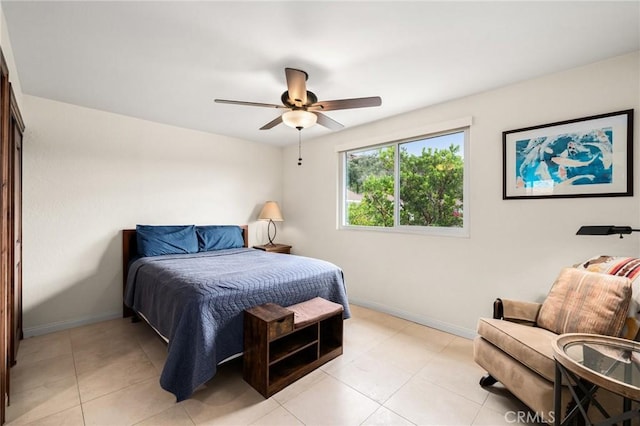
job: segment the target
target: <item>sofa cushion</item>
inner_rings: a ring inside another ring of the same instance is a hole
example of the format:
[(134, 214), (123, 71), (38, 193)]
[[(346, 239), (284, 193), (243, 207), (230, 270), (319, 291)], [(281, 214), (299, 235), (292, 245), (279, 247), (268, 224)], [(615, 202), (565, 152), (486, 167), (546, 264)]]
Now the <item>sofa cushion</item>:
[(548, 380), (553, 382), (555, 375), (555, 365), (553, 355), (552, 342), (558, 335), (543, 328), (528, 326), (503, 320), (486, 318), (480, 318), (477, 330), (478, 334), (509, 355), (522, 363)]
[(628, 278), (576, 269), (572, 268), (565, 268), (560, 273), (541, 307), (537, 320), (537, 325), (558, 334), (569, 333), (589, 333), (613, 336), (620, 336), (628, 310), (631, 297), (631, 283)]

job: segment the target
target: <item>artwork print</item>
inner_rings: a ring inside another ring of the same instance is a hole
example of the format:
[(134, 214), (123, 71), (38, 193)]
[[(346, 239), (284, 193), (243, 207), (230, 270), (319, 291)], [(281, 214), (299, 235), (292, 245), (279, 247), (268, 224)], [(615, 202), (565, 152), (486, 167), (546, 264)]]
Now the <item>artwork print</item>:
[(540, 137), (516, 141), (516, 185), (521, 188), (550, 187), (556, 187), (560, 185), (576, 185), (611, 184), (613, 179), (612, 162), (613, 155), (612, 142), (613, 131), (611, 127), (590, 130), (586, 133), (572, 133)]
[(633, 110), (617, 112), (503, 132), (503, 199), (529, 198), (604, 196), (633, 196)]

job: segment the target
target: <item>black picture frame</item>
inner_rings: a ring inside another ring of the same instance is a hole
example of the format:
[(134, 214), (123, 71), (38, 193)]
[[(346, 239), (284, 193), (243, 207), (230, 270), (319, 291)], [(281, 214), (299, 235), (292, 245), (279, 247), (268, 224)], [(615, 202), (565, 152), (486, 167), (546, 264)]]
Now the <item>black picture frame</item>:
[(625, 110), (512, 130), (503, 132), (503, 200), (528, 199), (633, 196), (633, 125), (634, 109)]

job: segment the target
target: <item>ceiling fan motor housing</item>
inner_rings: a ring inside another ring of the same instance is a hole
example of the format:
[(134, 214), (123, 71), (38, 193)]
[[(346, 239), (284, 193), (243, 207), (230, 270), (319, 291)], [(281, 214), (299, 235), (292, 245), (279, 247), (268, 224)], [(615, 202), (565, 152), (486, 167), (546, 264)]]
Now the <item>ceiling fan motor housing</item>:
[(285, 91), (281, 96), (281, 100), (284, 105), (289, 108), (294, 109), (305, 109), (309, 106), (317, 102), (317, 96), (313, 92), (307, 91), (307, 100), (306, 104), (303, 104), (302, 100), (298, 99), (291, 99), (288, 91)]

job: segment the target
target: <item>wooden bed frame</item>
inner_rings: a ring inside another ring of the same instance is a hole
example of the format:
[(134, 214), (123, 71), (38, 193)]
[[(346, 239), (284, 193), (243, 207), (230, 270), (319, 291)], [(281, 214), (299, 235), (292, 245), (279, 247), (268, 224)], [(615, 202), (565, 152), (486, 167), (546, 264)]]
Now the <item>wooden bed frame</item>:
[[(126, 286), (129, 262), (137, 253), (137, 246), (136, 229), (125, 229), (122, 231), (123, 241), (122, 251), (123, 267), (123, 299)], [(242, 230), (244, 243), (244, 247), (248, 247), (248, 225), (238, 225)], [(123, 303), (123, 317), (131, 317), (135, 315), (135, 312)]]

